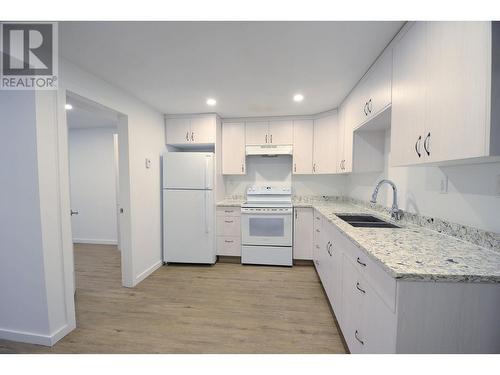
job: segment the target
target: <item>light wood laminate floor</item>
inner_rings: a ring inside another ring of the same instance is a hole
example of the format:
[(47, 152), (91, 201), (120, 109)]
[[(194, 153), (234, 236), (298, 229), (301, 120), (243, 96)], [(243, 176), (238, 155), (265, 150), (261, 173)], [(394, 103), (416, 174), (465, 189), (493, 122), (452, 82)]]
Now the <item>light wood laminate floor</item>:
[(76, 290), (76, 308), (77, 328), (51, 348), (0, 340), (0, 353), (344, 353), (345, 350), (317, 275), (313, 266), (296, 266), (292, 268), (257, 266), (243, 266), (238, 264), (218, 263), (213, 266), (193, 266), (179, 265), (162, 267), (132, 290), (121, 286), (120, 255), (115, 246), (87, 245), (75, 245)]

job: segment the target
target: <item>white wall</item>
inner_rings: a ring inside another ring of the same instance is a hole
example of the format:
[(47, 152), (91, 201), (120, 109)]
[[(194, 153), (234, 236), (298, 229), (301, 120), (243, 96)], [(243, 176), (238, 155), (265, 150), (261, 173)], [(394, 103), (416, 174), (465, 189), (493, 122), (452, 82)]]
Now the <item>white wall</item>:
[(1, 134), (0, 141), (0, 265), (0, 338), (51, 345), (75, 327), (72, 274), (72, 254), (63, 253), (62, 219), (60, 214), (59, 183), (57, 98), (57, 92), (0, 91)]
[(287, 155), (273, 157), (253, 156), (247, 156), (246, 161), (247, 175), (230, 175), (224, 176), (226, 195), (245, 195), (246, 189), (249, 185), (258, 184), (292, 185), (293, 195), (343, 195), (345, 190), (346, 177), (341, 175), (292, 175), (292, 157)]
[(69, 150), (71, 197), (71, 209), (78, 211), (78, 215), (72, 216), (72, 234), (74, 243), (117, 244), (117, 218), (114, 144), (113, 135), (117, 132), (117, 128), (83, 128), (73, 129), (69, 128)]
[[(493, 232), (500, 233), (500, 196), (497, 191), (500, 172), (500, 163), (479, 164), (460, 166), (432, 167), (419, 166), (409, 167), (389, 167), (390, 153), (390, 129), (386, 134), (385, 151), (384, 155), (385, 163), (384, 171), (380, 173), (353, 174), (348, 177), (347, 192), (349, 196), (362, 200), (369, 201), (375, 185), (381, 178), (388, 178), (394, 181), (397, 185), (399, 197), (399, 204), (402, 209), (427, 216), (436, 217)], [(392, 203), (392, 189), (385, 187), (380, 192), (380, 202), (389, 207)], [(441, 184), (446, 182), (448, 178), (448, 193), (441, 193)]]
[[(122, 114), (118, 128), (120, 156), (120, 203), (125, 212), (120, 217), (120, 242), (122, 258), (123, 285), (134, 286), (162, 265), (161, 246), (160, 155), (164, 147), (165, 134), (163, 114), (140, 101), (131, 95), (93, 75), (80, 69), (66, 59), (60, 59), (61, 88), (96, 102)], [(145, 158), (150, 158), (152, 162), (150, 170), (145, 168)]]

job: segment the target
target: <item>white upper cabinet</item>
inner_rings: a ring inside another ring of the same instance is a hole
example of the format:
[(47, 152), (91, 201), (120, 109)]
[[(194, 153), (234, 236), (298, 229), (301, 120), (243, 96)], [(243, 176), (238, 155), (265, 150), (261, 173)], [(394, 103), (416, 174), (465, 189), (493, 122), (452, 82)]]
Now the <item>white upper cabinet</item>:
[(313, 158), (313, 138), (314, 124), (313, 120), (298, 120), (293, 122), (293, 168), (292, 170), (294, 174), (312, 174)]
[(166, 133), (166, 144), (170, 145), (179, 146), (213, 145), (215, 143), (216, 131), (216, 115), (207, 115), (205, 116), (200, 116), (176, 118), (167, 118), (165, 123)]
[(337, 171), (337, 158), (338, 160), (337, 150), (338, 118), (336, 110), (333, 114), (314, 120), (313, 163), (313, 173), (318, 174), (335, 174)]
[(269, 122), (265, 121), (266, 122), (246, 122), (245, 131), (246, 145), (264, 145), (269, 144)]
[(496, 156), (500, 154), (498, 111), (491, 98), (498, 98), (498, 74), (492, 74), (497, 68), (499, 26), (490, 22), (416, 22), (411, 25), (394, 47), (394, 82), (392, 103), (391, 138), (391, 164), (396, 166), (426, 163), (435, 163)]
[(190, 136), (192, 143), (199, 144), (214, 144), (216, 135), (216, 120), (215, 116), (206, 116), (204, 117), (195, 117), (190, 120), (191, 135)]
[(293, 123), (289, 119), (284, 121), (273, 121), (269, 122), (269, 143), (279, 145), (291, 145), (293, 142)]
[(190, 142), (190, 120), (187, 118), (180, 118), (176, 119), (166, 119), (166, 144), (184, 144)]
[(293, 126), (292, 121), (270, 121), (272, 122), (263, 121), (261, 122), (246, 122), (246, 145), (291, 145), (293, 142)]
[(244, 174), (246, 173), (245, 152), (245, 123), (241, 122), (235, 122), (233, 123), (223, 123), (222, 128), (222, 173), (225, 175), (233, 175)]

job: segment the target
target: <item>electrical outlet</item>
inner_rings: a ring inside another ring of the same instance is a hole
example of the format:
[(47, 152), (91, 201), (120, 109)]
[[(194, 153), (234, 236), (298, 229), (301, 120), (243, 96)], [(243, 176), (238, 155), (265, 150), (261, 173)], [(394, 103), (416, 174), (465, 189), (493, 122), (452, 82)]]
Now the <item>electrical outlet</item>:
[(440, 193), (443, 194), (447, 194), (448, 192), (448, 177), (449, 176), (445, 175), (441, 178), (440, 185)]

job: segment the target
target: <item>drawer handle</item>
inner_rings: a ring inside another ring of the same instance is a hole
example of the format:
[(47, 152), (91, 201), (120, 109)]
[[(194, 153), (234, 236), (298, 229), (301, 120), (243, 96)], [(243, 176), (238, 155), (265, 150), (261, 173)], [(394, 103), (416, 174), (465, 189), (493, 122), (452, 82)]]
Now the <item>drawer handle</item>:
[(225, 220), (225, 223), (232, 223), (235, 221), (231, 220)]
[(226, 210), (223, 212), (228, 213), (232, 213), (235, 211), (233, 210)]
[(321, 247), (318, 245), (316, 245), (316, 249), (319, 249)]
[(365, 293), (367, 292), (361, 288), (360, 289), (360, 285), (358, 281), (356, 284), (356, 288), (364, 294)]
[(320, 220), (320, 217), (316, 216), (316, 219), (319, 220)]
[(232, 243), (235, 241), (233, 240), (225, 240), (225, 243)]
[(358, 256), (357, 258), (357, 263), (365, 267), (366, 267), (366, 263), (361, 262), (360, 258)]
[(364, 341), (359, 338), (358, 335), (358, 330), (355, 331), (355, 336), (356, 340), (362, 344), (363, 345), (364, 345)]
[(319, 233), (321, 231), (319, 229), (315, 229), (317, 230), (315, 231)]

